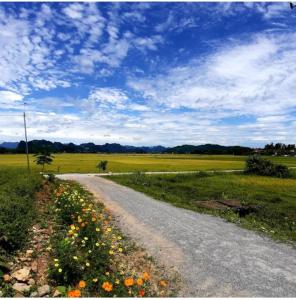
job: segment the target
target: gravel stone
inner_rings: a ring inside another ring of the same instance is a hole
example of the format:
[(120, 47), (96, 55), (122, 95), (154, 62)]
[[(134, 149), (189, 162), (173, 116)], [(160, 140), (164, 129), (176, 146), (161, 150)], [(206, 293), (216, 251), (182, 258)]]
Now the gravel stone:
[(31, 269), (26, 267), (21, 269), (20, 269), (16, 271), (13, 274), (12, 272), (12, 277), (18, 280), (19, 281), (25, 282), (26, 281), (29, 279), (30, 270)]
[(15, 283), (12, 287), (14, 290), (21, 293), (29, 291), (31, 287), (29, 287), (31, 286), (24, 283)]
[(37, 290), (38, 292), (38, 296), (39, 296), (41, 297), (46, 295), (50, 293), (50, 289), (51, 290), (49, 285), (44, 285), (40, 287), (39, 286)]

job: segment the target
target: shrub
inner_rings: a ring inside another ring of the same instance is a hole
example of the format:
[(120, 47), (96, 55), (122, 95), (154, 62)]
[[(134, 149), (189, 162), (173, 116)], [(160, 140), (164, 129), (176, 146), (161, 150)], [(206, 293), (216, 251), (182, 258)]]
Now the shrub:
[(245, 173), (266, 176), (270, 176), (284, 178), (290, 177), (291, 175), (289, 171), (288, 167), (287, 167), (283, 165), (277, 165), (268, 160), (264, 159), (257, 155), (254, 155), (247, 158), (246, 162)]
[(28, 174), (26, 170), (22, 169), (2, 169), (0, 172), (0, 251), (8, 253), (14, 250), (16, 250), (22, 247), (26, 241), (28, 233), (28, 229), (31, 224), (35, 214), (35, 210), (34, 195), (41, 185), (41, 177), (37, 174)]
[(106, 171), (107, 170), (107, 166), (108, 162), (107, 160), (102, 160), (104, 161), (99, 161), (101, 162), (97, 165), (97, 169), (98, 168), (103, 171)]

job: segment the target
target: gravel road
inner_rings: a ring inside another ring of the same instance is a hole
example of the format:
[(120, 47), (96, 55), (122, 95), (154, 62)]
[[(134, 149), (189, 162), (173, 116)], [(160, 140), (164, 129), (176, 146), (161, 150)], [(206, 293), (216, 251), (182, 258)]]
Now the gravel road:
[(59, 175), (60, 178), (75, 180), (84, 185), (118, 217), (118, 221), (123, 231), (147, 249), (150, 254), (169, 267), (175, 267), (181, 275), (186, 286), (179, 296), (212, 297), (296, 297), (296, 250), (287, 245), (275, 242), (269, 239), (213, 216), (201, 214), (175, 207), (163, 202), (155, 200), (145, 195), (97, 176), (82, 174)]

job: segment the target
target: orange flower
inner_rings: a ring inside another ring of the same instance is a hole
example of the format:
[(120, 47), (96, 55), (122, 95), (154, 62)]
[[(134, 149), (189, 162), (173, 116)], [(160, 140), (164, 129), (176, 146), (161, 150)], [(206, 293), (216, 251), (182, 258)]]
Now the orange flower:
[(134, 283), (134, 279), (132, 278), (126, 278), (124, 281), (125, 286), (129, 287), (133, 285)]
[(113, 285), (109, 282), (105, 282), (102, 284), (102, 288), (106, 291), (108, 292), (112, 291), (113, 287)]
[(77, 289), (75, 290), (69, 291), (68, 293), (68, 297), (72, 298), (76, 298), (81, 296), (81, 292)]
[(167, 282), (164, 280), (160, 280), (159, 283), (160, 286), (165, 287), (167, 286)]
[(143, 286), (143, 279), (142, 278), (138, 278), (137, 281), (137, 285), (141, 286), (142, 284)]
[(139, 292), (139, 296), (142, 297), (146, 294), (145, 293), (144, 290), (140, 290)]
[(81, 289), (86, 287), (86, 282), (82, 280), (80, 282), (79, 280), (78, 287)]
[(146, 272), (143, 272), (143, 279), (146, 281), (150, 279), (150, 275)]

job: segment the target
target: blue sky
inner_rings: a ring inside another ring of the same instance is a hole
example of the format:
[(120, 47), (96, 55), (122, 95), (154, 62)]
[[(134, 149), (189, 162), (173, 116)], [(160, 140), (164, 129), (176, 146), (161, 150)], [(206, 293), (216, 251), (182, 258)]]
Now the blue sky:
[(28, 128), (29, 139), (44, 139), (66, 142), (82, 142), (91, 141), (96, 143), (115, 142), (134, 145), (164, 145), (216, 143), (227, 145), (236, 144), (254, 146), (263, 145), (269, 142), (295, 143), (296, 117), (296, 11), (290, 9), (287, 3), (144, 3), (77, 3), (0, 3), (0, 141), (17, 141), (23, 138), (22, 118), (23, 102), (27, 102)]

